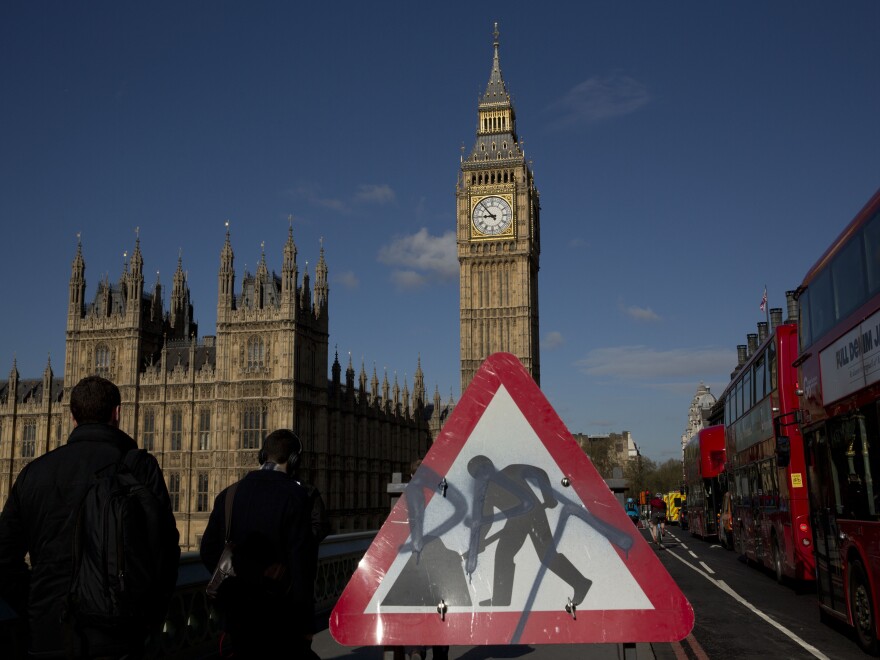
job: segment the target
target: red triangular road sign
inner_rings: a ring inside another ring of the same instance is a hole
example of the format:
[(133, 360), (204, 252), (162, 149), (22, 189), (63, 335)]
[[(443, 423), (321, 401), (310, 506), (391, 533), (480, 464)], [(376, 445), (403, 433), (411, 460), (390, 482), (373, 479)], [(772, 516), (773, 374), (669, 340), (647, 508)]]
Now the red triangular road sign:
[(686, 638), (695, 619), (690, 605), (516, 356), (497, 352), (483, 363), (361, 562), (336, 605), (330, 619), (330, 634), (343, 645), (440, 645), (665, 642)]

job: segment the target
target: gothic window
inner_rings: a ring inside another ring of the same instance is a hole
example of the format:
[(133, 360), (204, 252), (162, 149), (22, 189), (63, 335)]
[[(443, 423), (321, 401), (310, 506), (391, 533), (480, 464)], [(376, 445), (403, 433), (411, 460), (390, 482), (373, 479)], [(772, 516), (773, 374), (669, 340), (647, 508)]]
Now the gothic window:
[(265, 366), (265, 344), (262, 338), (255, 336), (251, 336), (247, 342), (247, 361), (246, 365), (248, 370), (262, 368)]
[(208, 511), (208, 474), (205, 472), (198, 472), (197, 494), (196, 511), (199, 512), (204, 512)]
[(32, 420), (29, 420), (24, 423), (22, 437), (22, 447), (21, 454), (23, 458), (31, 458), (35, 456), (36, 442), (36, 421)]
[(267, 427), (267, 409), (263, 406), (250, 406), (244, 410), (242, 414), (241, 433), (241, 449), (254, 449), (260, 447)]
[(345, 471), (345, 489), (344, 496), (345, 508), (350, 509), (354, 508), (355, 498), (354, 475), (351, 471)]
[(110, 348), (105, 344), (99, 344), (95, 350), (95, 374), (103, 376), (108, 376), (110, 372), (111, 361)]
[(211, 413), (210, 409), (201, 409), (199, 417), (199, 425), (198, 448), (203, 451), (210, 448)]
[(143, 416), (143, 421), (141, 435), (141, 444), (142, 448), (150, 452), (155, 451), (155, 412), (151, 409), (145, 409)]
[(179, 508), (180, 502), (180, 477), (179, 473), (172, 473), (168, 475), (168, 486), (170, 501), (171, 501), (172, 511), (177, 512), (181, 509)]
[(171, 412), (171, 425), (170, 444), (171, 451), (180, 451), (182, 447), (183, 421), (183, 416), (181, 410), (175, 410)]

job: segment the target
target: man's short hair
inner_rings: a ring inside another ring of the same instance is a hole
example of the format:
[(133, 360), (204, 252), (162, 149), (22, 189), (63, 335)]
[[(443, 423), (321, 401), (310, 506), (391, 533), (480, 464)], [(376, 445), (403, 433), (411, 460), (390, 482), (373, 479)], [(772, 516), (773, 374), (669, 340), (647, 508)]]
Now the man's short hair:
[(262, 449), (260, 453), (260, 463), (271, 462), (278, 464), (290, 462), (295, 463), (302, 451), (302, 443), (296, 434), (292, 431), (288, 429), (279, 429), (269, 434), (264, 440)]
[(72, 390), (70, 397), (70, 408), (77, 425), (99, 423), (107, 424), (111, 422), (114, 411), (121, 403), (120, 391), (116, 385), (107, 379), (95, 375), (82, 378)]

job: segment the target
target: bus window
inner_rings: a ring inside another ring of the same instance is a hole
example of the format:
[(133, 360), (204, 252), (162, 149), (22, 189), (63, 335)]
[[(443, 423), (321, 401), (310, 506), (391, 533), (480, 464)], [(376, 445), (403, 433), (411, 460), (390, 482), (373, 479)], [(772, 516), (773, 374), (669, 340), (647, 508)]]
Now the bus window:
[(755, 402), (759, 402), (766, 396), (765, 371), (765, 365), (766, 355), (762, 355), (755, 363), (754, 378)]
[[(841, 518), (868, 519), (877, 519), (877, 488), (873, 480), (873, 475), (878, 473), (878, 456), (880, 448), (872, 446), (869, 437), (876, 437), (876, 408), (874, 414), (867, 416), (860, 413), (837, 419), (829, 423), (830, 450), (832, 462), (832, 469), (838, 513)], [(869, 430), (874, 431), (874, 436), (869, 435)]]
[(778, 492), (775, 460), (771, 459), (762, 462), (760, 465), (761, 485), (764, 495), (764, 505), (768, 507), (778, 507)]
[(749, 468), (749, 488), (751, 499), (752, 508), (759, 507), (763, 504), (763, 492), (761, 488), (760, 474), (757, 464), (752, 464)]
[(743, 401), (744, 411), (749, 411), (752, 407), (754, 402), (753, 398), (752, 383), (752, 374), (751, 367), (745, 370), (743, 377)]
[(748, 478), (748, 471), (744, 469), (740, 469), (735, 473), (736, 493), (736, 499), (737, 503), (746, 506), (751, 506)]
[(811, 465), (808, 471), (808, 478), (810, 498), (810, 507), (812, 511), (817, 512), (832, 508), (833, 504), (829, 488), (833, 479), (826, 472), (828, 463), (827, 456), (827, 444), (824, 427), (820, 427), (805, 435), (805, 445), (808, 449), (808, 453), (811, 459)]
[(809, 332), (814, 340), (819, 339), (829, 330), (836, 321), (835, 309), (831, 284), (831, 274), (829, 268), (819, 273), (810, 285), (810, 299), (811, 303), (810, 316), (811, 327)]
[(835, 258), (831, 266), (832, 280), (836, 305), (837, 318), (843, 318), (858, 307), (866, 299), (866, 288), (863, 245), (861, 240), (853, 240), (842, 248)]
[(864, 237), (866, 252), (867, 276), (868, 282), (869, 295), (875, 295), (880, 289), (880, 213), (876, 213), (864, 228)]
[(743, 406), (743, 385), (742, 380), (738, 380), (736, 387), (736, 399), (737, 419), (745, 412), (745, 408)]
[(777, 387), (777, 367), (776, 350), (775, 345), (771, 343), (767, 350), (767, 367), (769, 371), (770, 391), (775, 391)]
[(811, 325), (810, 318), (810, 292), (808, 288), (802, 292), (797, 298), (798, 302), (799, 317), (798, 322), (798, 328), (800, 351), (803, 352), (812, 344), (812, 336), (810, 330)]

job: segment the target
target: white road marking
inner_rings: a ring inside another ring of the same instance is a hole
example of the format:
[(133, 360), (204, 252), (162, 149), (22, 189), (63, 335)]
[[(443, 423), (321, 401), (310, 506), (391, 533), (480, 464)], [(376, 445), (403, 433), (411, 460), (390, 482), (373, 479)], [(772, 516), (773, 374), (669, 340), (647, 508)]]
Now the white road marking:
[(693, 558), (698, 559), (698, 557), (695, 552), (688, 550), (689, 553)]
[(715, 573), (705, 562), (701, 561), (700, 560), (699, 564), (703, 567), (706, 572), (710, 574), (714, 574)]
[(717, 580), (702, 570), (685, 559), (672, 552), (667, 552), (666, 556), (672, 556), (696, 572), (704, 577), (711, 583), (753, 612), (757, 616), (765, 621), (777, 629), (812, 655), (820, 660), (830, 660), (830, 658), (804, 640), (781, 624), (772, 619), (769, 615), (765, 614), (737, 593), (728, 585), (722, 580)]

